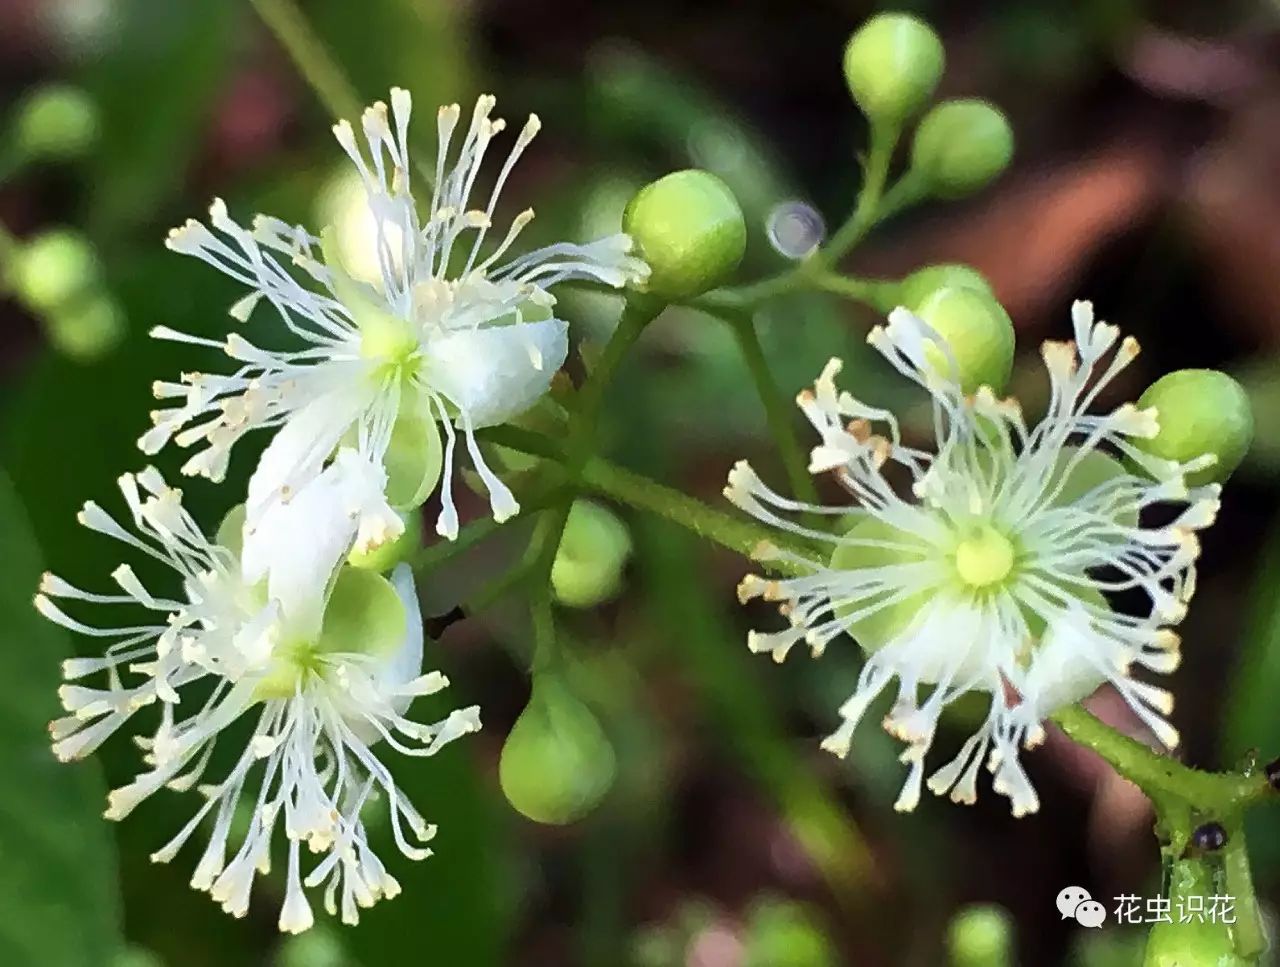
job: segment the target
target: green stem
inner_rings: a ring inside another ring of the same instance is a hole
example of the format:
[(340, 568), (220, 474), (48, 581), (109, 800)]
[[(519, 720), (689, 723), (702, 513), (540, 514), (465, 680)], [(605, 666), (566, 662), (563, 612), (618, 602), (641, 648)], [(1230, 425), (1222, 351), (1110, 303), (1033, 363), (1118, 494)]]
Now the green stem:
[[(313, 29), (294, 0), (250, 0), (255, 9), (289, 56), (328, 113), (336, 119), (346, 119), (355, 124), (363, 111), (363, 103), (350, 79)], [(433, 166), (422, 161), (424, 157), (434, 157), (434, 148), (423, 153), (422, 146), (413, 152), (415, 170), (428, 186), (434, 186), (435, 172)]]
[(357, 119), (361, 113), (362, 103), (353, 86), (339, 65), (313, 30), (294, 0), (250, 0), (261, 19), (273, 33), (329, 114), (336, 118)]
[(881, 215), (881, 201), (887, 179), (889, 166), (899, 133), (898, 127), (872, 123), (864, 180), (853, 213), (815, 257), (824, 265), (829, 266), (835, 264), (866, 236)]
[(1250, 868), (1245, 830), (1242, 821), (1227, 825), (1228, 841), (1223, 851), (1224, 893), (1234, 899), (1236, 921), (1232, 929), (1232, 937), (1237, 953), (1246, 958), (1258, 957), (1266, 948), (1267, 942)]
[(591, 454), (595, 441), (599, 414), (605, 394), (623, 358), (637, 340), (644, 329), (666, 306), (663, 302), (635, 293), (629, 293), (617, 326), (610, 337), (581, 390), (576, 397), (576, 407), (569, 421), (566, 470), (572, 478), (577, 476)]
[(731, 327), (737, 340), (740, 351), (766, 415), (766, 420), (772, 437), (777, 446), (788, 480), (797, 499), (813, 504), (819, 503), (819, 495), (807, 468), (806, 454), (796, 434), (793, 417), (794, 410), (784, 398), (770, 371), (752, 313), (733, 313), (722, 316)]
[(814, 272), (811, 276), (812, 285), (816, 288), (868, 306), (880, 312), (889, 312), (898, 304), (897, 297), (899, 285), (896, 281), (881, 279), (869, 279), (843, 275), (832, 271)]
[[(764, 527), (750, 520), (720, 511), (691, 496), (599, 458), (590, 458), (583, 467), (578, 483), (592, 491), (638, 510), (642, 510), (671, 521), (704, 538), (748, 557), (762, 544), (770, 544), (792, 554), (815, 559), (814, 549), (776, 531)], [(567, 460), (564, 451), (555, 441), (538, 433), (512, 426), (497, 426), (481, 431), (482, 438), (499, 445), (531, 455), (563, 463)], [(780, 562), (767, 562), (777, 570), (790, 570), (794, 568)]]
[(1265, 777), (1200, 771), (1186, 766), (1111, 728), (1078, 706), (1070, 706), (1053, 714), (1053, 719), (1072, 740), (1098, 754), (1152, 799), (1158, 810), (1170, 800), (1192, 804), (1198, 813), (1219, 817), (1235, 816), (1246, 806), (1266, 796), (1272, 790)]

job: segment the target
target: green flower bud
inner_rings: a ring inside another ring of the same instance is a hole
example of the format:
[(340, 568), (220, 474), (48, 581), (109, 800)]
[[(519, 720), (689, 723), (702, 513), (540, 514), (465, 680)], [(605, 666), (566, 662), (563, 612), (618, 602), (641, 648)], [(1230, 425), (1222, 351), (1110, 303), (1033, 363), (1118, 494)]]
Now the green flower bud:
[(1158, 457), (1183, 462), (1210, 452), (1217, 456), (1217, 464), (1190, 475), (1187, 481), (1194, 485), (1225, 481), (1243, 460), (1253, 437), (1254, 421), (1248, 398), (1242, 386), (1231, 377), (1217, 370), (1195, 369), (1175, 371), (1160, 378), (1143, 393), (1138, 402), (1139, 407), (1154, 407), (1157, 411), (1159, 433), (1153, 439), (1132, 441), (1142, 449)]
[(988, 904), (976, 904), (964, 908), (957, 913), (948, 926), (946, 942), (951, 967), (1007, 967), (1013, 963), (1013, 926), (1011, 916), (1001, 907)]
[(944, 263), (924, 267), (915, 271), (902, 280), (898, 288), (898, 302), (913, 312), (917, 312), (921, 304), (936, 291), (948, 287), (971, 289), (993, 298), (995, 293), (989, 282), (981, 273), (969, 266), (957, 263)]
[(758, 904), (754, 910), (744, 939), (745, 953), (743, 960), (744, 967), (834, 967), (840, 960), (831, 942), (813, 916), (800, 904), (770, 899)]
[(1012, 130), (1004, 114), (988, 102), (974, 99), (948, 101), (934, 107), (922, 119), (916, 131), (911, 148), (911, 172), (921, 177), (935, 194), (945, 197), (956, 197), (972, 193), (994, 180), (1008, 165), (1012, 157), (1014, 145)]
[(164, 961), (156, 954), (149, 950), (138, 946), (131, 945), (109, 957), (109, 967), (165, 967)]
[(54, 346), (65, 355), (82, 362), (92, 362), (107, 354), (117, 346), (125, 336), (126, 326), (122, 311), (112, 299), (105, 295), (95, 295), (88, 298), (75, 299), (50, 310), (44, 320), (46, 334)]
[(346, 952), (340, 938), (332, 931), (322, 926), (316, 926), (301, 934), (287, 937), (282, 941), (275, 961), (276, 967), (351, 967), (355, 962)]
[(55, 229), (34, 237), (20, 249), (13, 266), (15, 293), (36, 312), (47, 313), (98, 287), (100, 283), (100, 267), (95, 249), (82, 234), (68, 229)]
[(720, 178), (706, 171), (692, 169), (675, 172), (645, 186), (629, 201), (623, 216), (623, 229), (633, 238), (638, 254), (652, 270), (645, 288), (654, 295), (671, 301), (698, 295), (725, 281), (737, 267), (746, 249), (746, 228), (743, 214), (731, 190)]
[(422, 516), (417, 513), (399, 514), (404, 526), (403, 532), (395, 540), (381, 544), (370, 550), (364, 551), (353, 549), (346, 560), (353, 567), (381, 573), (389, 572), (398, 564), (409, 560), (422, 547), (423, 529)]
[(844, 71), (847, 84), (857, 105), (871, 121), (897, 126), (919, 111), (932, 96), (943, 71), (945, 55), (941, 41), (929, 25), (910, 14), (884, 13), (873, 16), (851, 36), (844, 53)]
[(606, 507), (590, 500), (576, 500), (571, 507), (551, 571), (552, 588), (558, 602), (563, 605), (576, 608), (590, 608), (616, 597), (621, 585), (623, 570), (632, 548), (630, 536), (624, 523)]
[[(955, 360), (961, 387), (967, 393), (975, 392), (979, 386), (986, 385), (998, 394), (1003, 392), (1011, 375), (1015, 344), (1012, 322), (1003, 308), (994, 298), (973, 288), (946, 286), (924, 298), (915, 313), (945, 339)], [(942, 349), (935, 344), (927, 347), (926, 354), (938, 375), (949, 378), (952, 374), (951, 365)]]
[(16, 149), (23, 157), (63, 159), (79, 156), (93, 146), (98, 134), (98, 111), (92, 99), (81, 89), (70, 85), (50, 84), (37, 89), (27, 96), (20, 105), (15, 119), (13, 135)]
[(1149, 932), (1143, 967), (1199, 967), (1206, 964), (1215, 967), (1247, 967), (1255, 961), (1241, 957), (1236, 953), (1229, 924), (1194, 918), (1185, 923), (1180, 922), (1177, 913), (1185, 898), (1197, 897), (1202, 900), (1222, 892), (1217, 885), (1214, 865), (1198, 855), (1178, 859), (1172, 864), (1168, 890), (1173, 917), (1172, 923), (1157, 922)]
[(534, 675), (531, 699), (513, 727), (502, 750), (499, 766), (500, 783), (508, 800), (520, 813), (537, 822), (556, 826), (575, 822), (593, 811), (613, 785), (617, 774), (614, 750), (595, 715), (558, 676), (545, 672)]

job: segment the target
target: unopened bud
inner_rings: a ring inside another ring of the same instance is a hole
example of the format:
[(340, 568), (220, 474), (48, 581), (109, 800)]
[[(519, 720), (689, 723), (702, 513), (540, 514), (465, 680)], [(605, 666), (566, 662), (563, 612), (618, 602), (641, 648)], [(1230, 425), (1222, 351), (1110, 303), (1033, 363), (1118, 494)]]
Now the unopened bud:
[(36, 312), (47, 313), (89, 293), (100, 285), (100, 267), (95, 249), (82, 234), (68, 229), (54, 229), (36, 236), (25, 243), (15, 257), (13, 282), (17, 296)]
[(950, 922), (947, 932), (947, 947), (951, 967), (1009, 967), (1013, 962), (1013, 924), (1010, 915), (1001, 907), (989, 904), (974, 904), (961, 909)]
[(50, 311), (44, 320), (46, 333), (54, 346), (65, 355), (81, 362), (93, 362), (110, 353), (122, 340), (127, 332), (122, 309), (106, 294), (96, 294), (85, 298), (75, 299)]
[(562, 826), (579, 820), (595, 809), (611, 788), (617, 775), (615, 753), (596, 716), (571, 690), (566, 682), (552, 672), (535, 673), (530, 701), (517, 720), (502, 749), (498, 774), (504, 793), (515, 809), (535, 822)]
[(16, 148), (22, 157), (32, 159), (65, 159), (79, 156), (93, 146), (98, 134), (98, 110), (89, 95), (78, 87), (61, 84), (48, 84), (29, 93), (19, 105), (14, 124), (13, 136)]
[(1218, 459), (1213, 466), (1189, 475), (1188, 482), (1194, 485), (1225, 481), (1243, 460), (1253, 437), (1254, 421), (1248, 397), (1239, 383), (1219, 370), (1191, 369), (1169, 373), (1152, 384), (1140, 397), (1138, 406), (1156, 408), (1160, 432), (1152, 439), (1133, 439), (1133, 443), (1145, 451), (1161, 458), (1186, 462), (1209, 452)]
[(694, 297), (727, 280), (737, 267), (746, 249), (746, 227), (741, 208), (728, 186), (719, 177), (702, 170), (691, 169), (672, 173), (642, 188), (628, 204), (623, 217), (623, 228), (635, 242), (636, 252), (652, 270), (644, 289), (661, 299), (672, 300)]
[(938, 375), (947, 378), (957, 377), (963, 391), (970, 394), (985, 384), (998, 394), (1004, 391), (1011, 373), (1015, 347), (1014, 329), (1011, 321), (1001, 305), (992, 297), (973, 288), (949, 286), (937, 290), (923, 300), (915, 311), (917, 315), (945, 340), (952, 359), (936, 344), (930, 345), (925, 352)]
[(940, 289), (950, 287), (971, 289), (994, 298), (994, 291), (986, 278), (975, 269), (967, 265), (956, 263), (943, 263), (924, 267), (915, 271), (902, 280), (898, 288), (898, 302), (913, 312), (918, 312), (919, 307), (927, 298)]
[(916, 16), (898, 13), (884, 13), (873, 16), (851, 36), (844, 53), (844, 75), (854, 100), (871, 121), (896, 126), (919, 111), (932, 96), (943, 71), (945, 55), (942, 43), (931, 27)]
[(609, 509), (592, 501), (579, 499), (572, 504), (551, 572), (552, 588), (559, 604), (576, 608), (592, 608), (615, 597), (621, 587), (623, 571), (631, 550), (631, 540), (625, 524)]
[(943, 197), (957, 197), (972, 193), (989, 184), (1007, 167), (1012, 158), (1014, 143), (1012, 129), (1004, 114), (988, 102), (974, 99), (948, 101), (933, 107), (922, 119), (915, 133), (911, 151), (911, 170), (936, 194)]
[(801, 904), (778, 900), (768, 900), (758, 903), (754, 908), (743, 940), (745, 949), (743, 967), (833, 967), (841, 961), (837, 952), (814, 915)]

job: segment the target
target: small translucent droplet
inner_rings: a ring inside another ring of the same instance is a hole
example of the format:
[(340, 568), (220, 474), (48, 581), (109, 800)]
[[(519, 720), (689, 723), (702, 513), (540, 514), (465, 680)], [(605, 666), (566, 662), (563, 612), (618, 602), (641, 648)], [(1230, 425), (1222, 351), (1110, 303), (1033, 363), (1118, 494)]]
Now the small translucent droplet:
[(802, 259), (814, 251), (825, 239), (826, 227), (821, 214), (811, 206), (801, 201), (788, 201), (775, 206), (767, 217), (766, 226), (768, 237), (775, 250), (785, 257), (794, 260)]

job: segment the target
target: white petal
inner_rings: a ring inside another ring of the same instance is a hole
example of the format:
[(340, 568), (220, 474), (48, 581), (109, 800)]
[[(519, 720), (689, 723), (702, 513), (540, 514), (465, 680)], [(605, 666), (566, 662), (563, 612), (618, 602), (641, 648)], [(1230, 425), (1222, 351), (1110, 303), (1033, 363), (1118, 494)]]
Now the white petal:
[(556, 318), (542, 321), (467, 331), (455, 331), (431, 340), (427, 344), (427, 380), (431, 387), (447, 396), (458, 408), (467, 411), (474, 427), (479, 428), (505, 422), (530, 408), (548, 389), (552, 378), (563, 364), (567, 355), (567, 323)]

